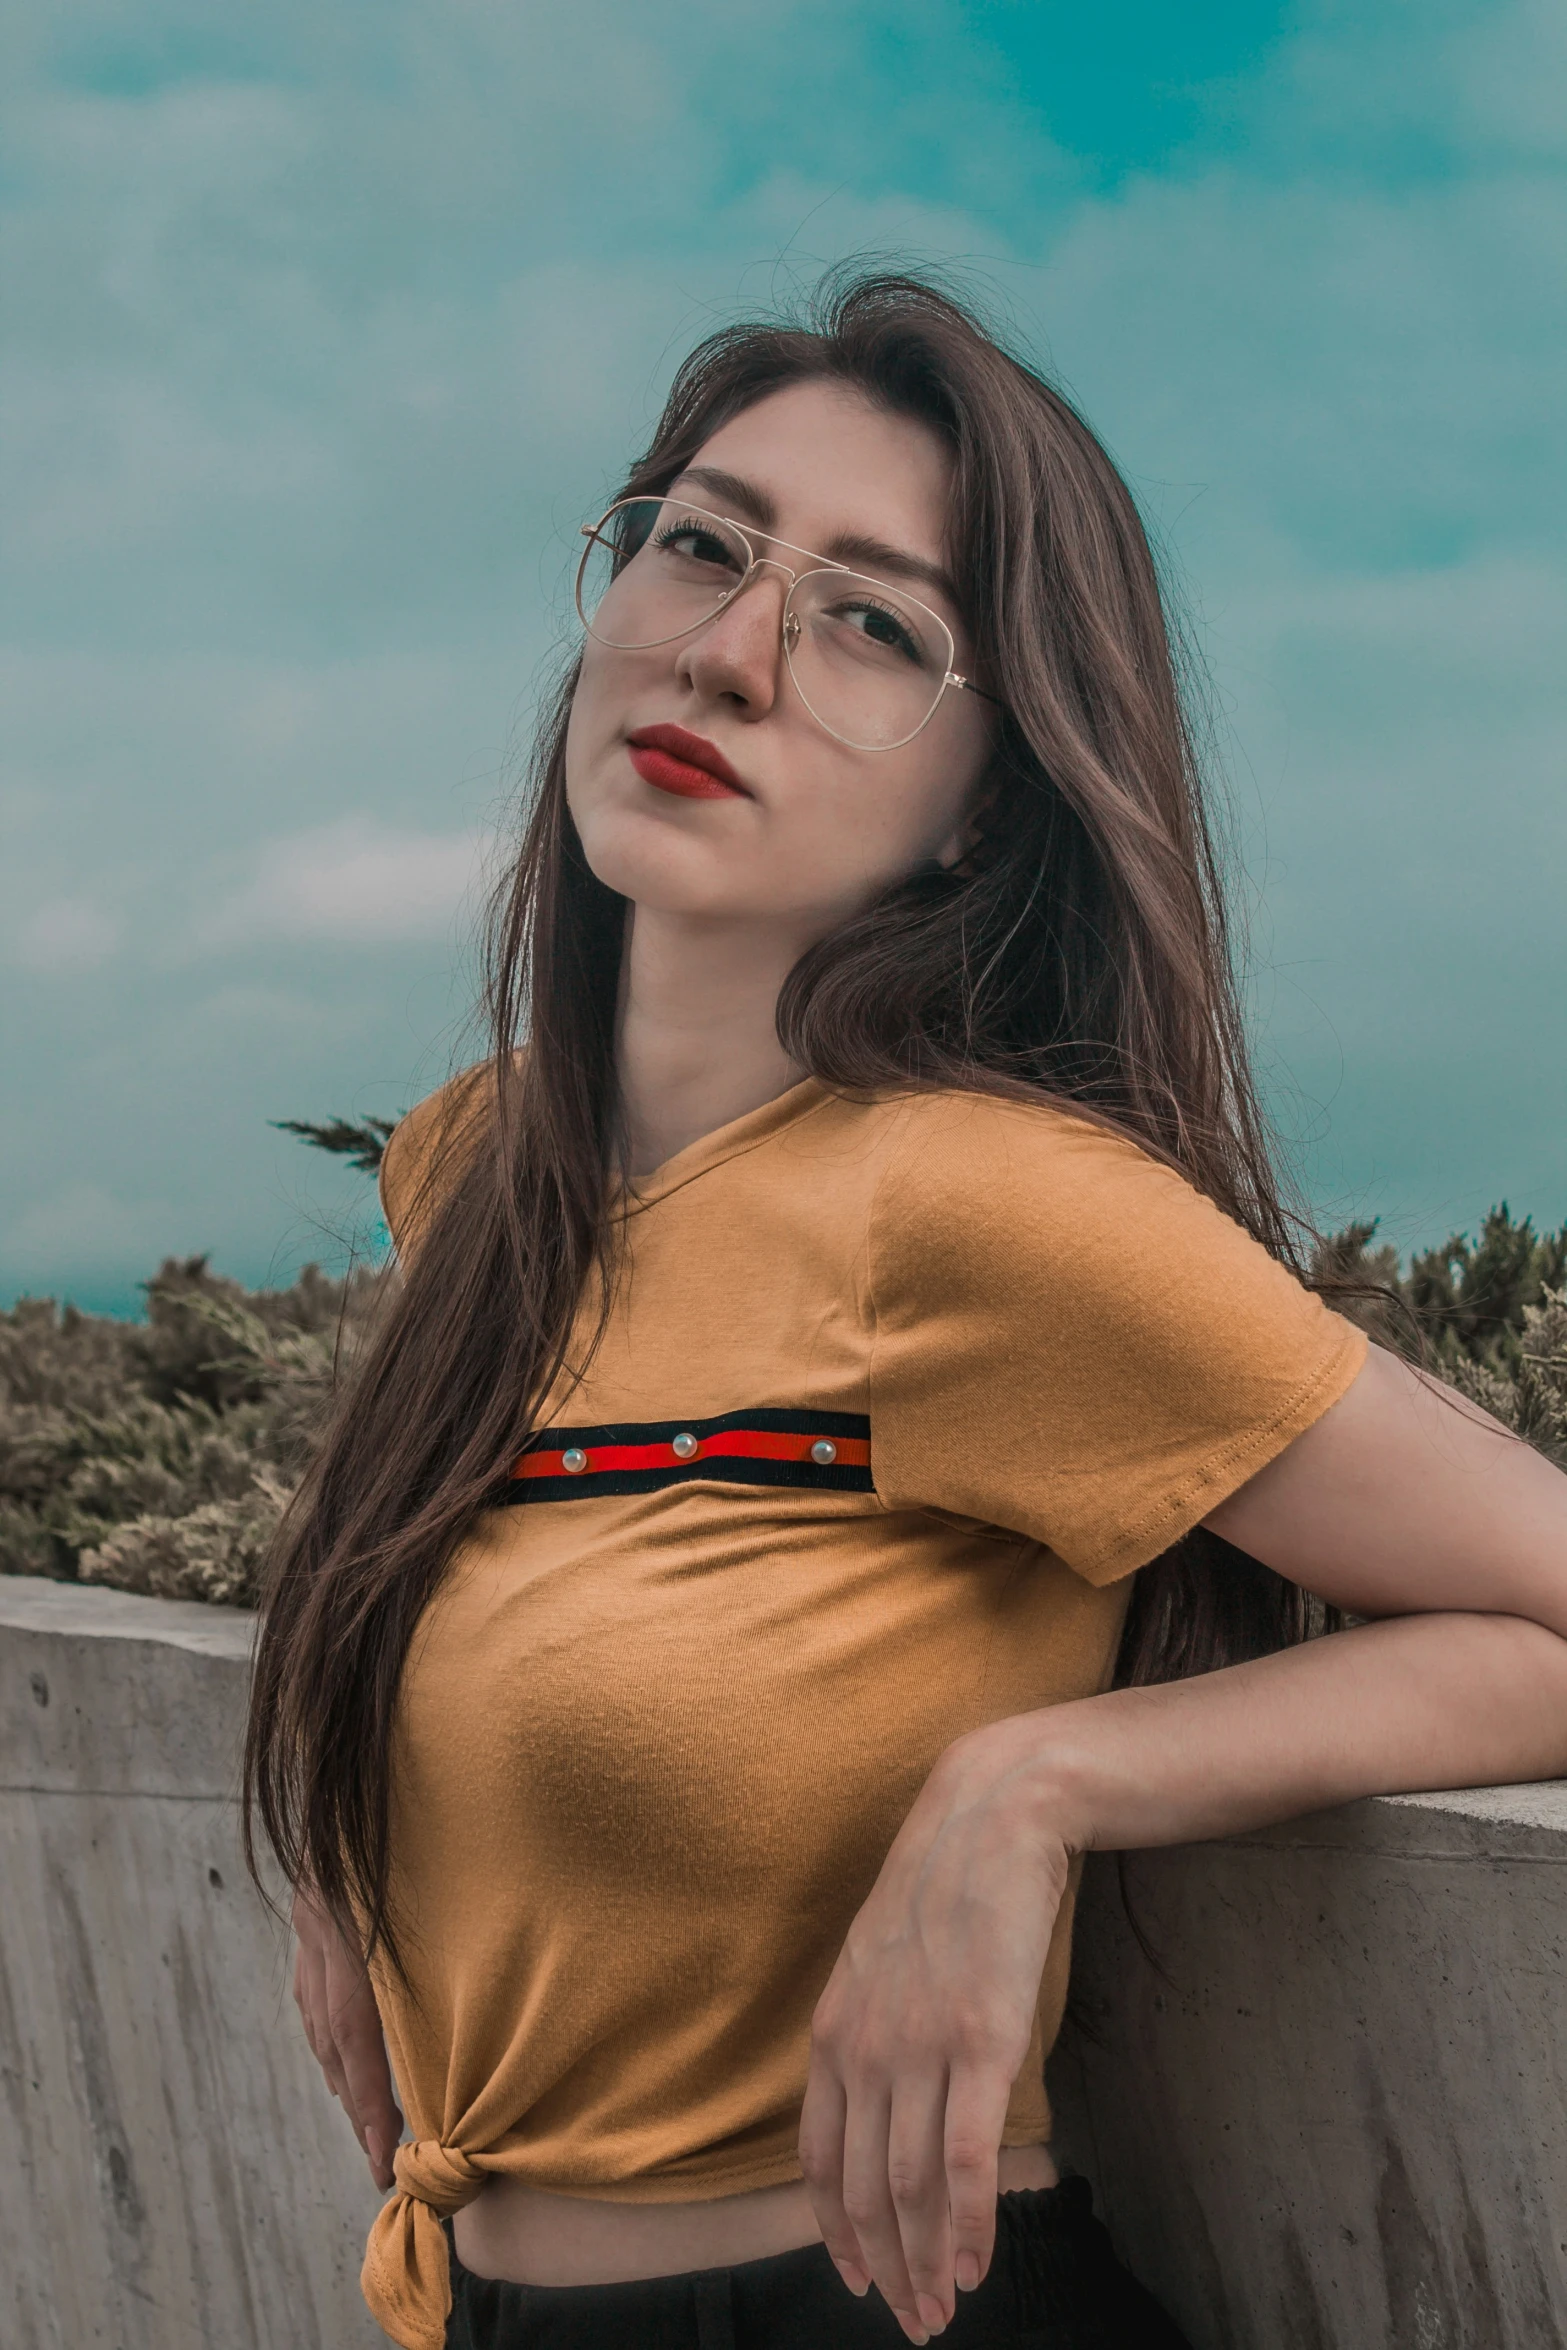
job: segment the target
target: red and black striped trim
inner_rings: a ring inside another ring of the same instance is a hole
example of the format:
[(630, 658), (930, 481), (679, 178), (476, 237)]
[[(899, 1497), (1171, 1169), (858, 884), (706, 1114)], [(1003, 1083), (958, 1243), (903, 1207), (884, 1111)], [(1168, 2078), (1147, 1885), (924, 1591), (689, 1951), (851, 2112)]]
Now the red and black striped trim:
[(528, 1440), (496, 1501), (505, 1504), (643, 1493), (695, 1481), (839, 1492), (872, 1492), (869, 1418), (856, 1414), (755, 1409), (702, 1419), (552, 1428)]

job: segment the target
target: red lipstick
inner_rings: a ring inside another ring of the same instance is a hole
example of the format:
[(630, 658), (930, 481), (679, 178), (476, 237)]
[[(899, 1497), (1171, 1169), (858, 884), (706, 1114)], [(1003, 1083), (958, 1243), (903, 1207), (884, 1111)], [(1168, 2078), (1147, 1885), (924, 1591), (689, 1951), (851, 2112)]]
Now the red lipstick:
[(695, 798), (749, 796), (741, 780), (714, 744), (677, 725), (662, 723), (639, 729), (627, 737), (635, 770), (647, 784), (674, 795)]

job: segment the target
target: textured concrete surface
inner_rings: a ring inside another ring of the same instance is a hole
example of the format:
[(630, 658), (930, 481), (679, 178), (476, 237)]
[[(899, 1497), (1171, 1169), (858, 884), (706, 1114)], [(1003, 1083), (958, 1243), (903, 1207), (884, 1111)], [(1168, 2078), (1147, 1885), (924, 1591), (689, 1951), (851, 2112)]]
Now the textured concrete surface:
[(1125, 2256), (1182, 2321), (1198, 2350), (1556, 2350), (1567, 2338), (1567, 1785), (1386, 1799), (1311, 1818), (1250, 1839), (1131, 1858), (1126, 1873), (1133, 1914), (1163, 1973), (1140, 1950), (1120, 1901), (1113, 1859), (1089, 1863), (1074, 1980), (1079, 2016), (1050, 2067), (1062, 2147), (1089, 2176)]
[(284, 1936), (250, 1887), (240, 1859), (233, 1799), (253, 1623), (243, 1614), (0, 1576), (0, 2233), (0, 2350), (367, 2350), (385, 2339), (364, 2312), (356, 2283), (364, 2235), (378, 2200), (344, 2119), (318, 2080), (288, 1994)]
[[(1567, 2350), (1567, 2057), (1562, 1944), (1567, 1931), (1567, 1788), (1552, 1785), (1362, 1804), (1240, 1842), (1134, 1857), (1127, 1869), (1137, 1920), (1164, 1971), (1151, 1967), (1123, 1918), (1112, 1860), (1090, 1862), (1081, 1906), (1074, 2025), (1051, 2067), (1063, 2148), (1093, 2181), (1124, 2254), (1181, 2318), (1198, 2350)], [(356, 2290), (362, 2241), (377, 2200), (345, 2122), (319, 2082), (287, 1996), (285, 1937), (250, 1889), (239, 1860), (233, 1799), (252, 1623), (246, 1615), (0, 1576), (0, 2350), (366, 2350), (382, 2341)]]

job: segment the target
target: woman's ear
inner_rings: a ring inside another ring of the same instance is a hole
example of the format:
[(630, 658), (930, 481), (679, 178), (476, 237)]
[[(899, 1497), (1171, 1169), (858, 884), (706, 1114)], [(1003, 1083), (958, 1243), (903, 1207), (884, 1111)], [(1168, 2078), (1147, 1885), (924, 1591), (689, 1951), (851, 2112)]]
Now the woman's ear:
[(977, 842), (979, 834), (971, 818), (965, 818), (938, 849), (923, 871), (932, 869), (951, 874), (968, 858)]
[(993, 772), (982, 778), (974, 798), (965, 813), (946, 840), (936, 851), (931, 862), (942, 871), (951, 873), (970, 861), (981, 846), (1000, 799), (1001, 781)]

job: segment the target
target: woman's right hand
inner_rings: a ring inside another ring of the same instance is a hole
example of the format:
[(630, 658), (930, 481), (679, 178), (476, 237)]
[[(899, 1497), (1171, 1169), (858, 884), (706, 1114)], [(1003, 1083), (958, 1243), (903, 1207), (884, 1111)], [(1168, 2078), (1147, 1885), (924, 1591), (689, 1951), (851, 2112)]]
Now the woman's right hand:
[(384, 2191), (393, 2185), (392, 2156), (402, 2134), (402, 2116), (396, 2102), (379, 2014), (363, 1955), (306, 1889), (295, 1894), (291, 1920), (297, 1940), (293, 1990), (310, 2046), (351, 2123), (378, 2186)]

